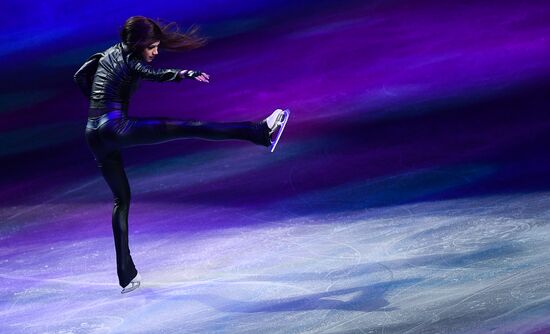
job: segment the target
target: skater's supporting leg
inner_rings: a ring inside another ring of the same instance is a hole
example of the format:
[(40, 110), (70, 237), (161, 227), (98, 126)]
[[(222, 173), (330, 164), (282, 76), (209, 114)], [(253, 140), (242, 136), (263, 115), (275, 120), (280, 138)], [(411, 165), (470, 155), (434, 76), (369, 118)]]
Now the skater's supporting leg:
[(117, 272), (120, 286), (125, 287), (136, 276), (137, 272), (130, 253), (128, 238), (128, 217), (130, 202), (130, 189), (123, 165), (123, 162), (119, 151), (114, 151), (101, 161), (99, 165), (102, 173), (112, 192), (114, 197), (114, 205), (112, 215), (112, 226), (114, 237), (116, 254)]

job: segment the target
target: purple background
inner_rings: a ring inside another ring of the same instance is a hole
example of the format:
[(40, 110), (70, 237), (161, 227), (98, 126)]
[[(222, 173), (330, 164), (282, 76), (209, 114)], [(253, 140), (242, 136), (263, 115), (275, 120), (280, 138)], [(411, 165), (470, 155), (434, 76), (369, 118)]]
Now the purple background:
[[(78, 93), (71, 76), (91, 53), (105, 49), (117, 41), (117, 30), (128, 15), (142, 13), (185, 24), (200, 23), (212, 42), (207, 47), (185, 54), (162, 53), (155, 66), (201, 69), (213, 76), (210, 85), (187, 81), (179, 85), (144, 82), (132, 101), (131, 116), (161, 116), (223, 121), (262, 118), (276, 107), (290, 107), (294, 114), (278, 155), (285, 156), (284, 143), (301, 143), (302, 151), (285, 160), (283, 169), (296, 170), (298, 183), (294, 185), (293, 192), (308, 192), (390, 174), (405, 173), (414, 169), (464, 165), (491, 165), (490, 172), (479, 167), (479, 177), (434, 191), (434, 197), (462, 196), (473, 193), (538, 190), (548, 188), (546, 144), (548, 137), (548, 72), (547, 9), (541, 1), (522, 5), (515, 2), (442, 4), (426, 1), (414, 4), (397, 1), (382, 2), (294, 3), (281, 1), (235, 5), (220, 1), (196, 5), (187, 4), (164, 6), (117, 4), (114, 9), (106, 2), (79, 6), (71, 2), (56, 2), (37, 7), (23, 1), (12, 4), (15, 15), (6, 18), (2, 40), (1, 126), (2, 202), (31, 201), (36, 192), (51, 193), (62, 180), (89, 176), (96, 172), (83, 138), (87, 101)], [(127, 164), (132, 165), (178, 154), (221, 147), (216, 144), (190, 140), (153, 147), (127, 150)], [(401, 194), (374, 201), (381, 204), (413, 200)], [(289, 188), (276, 189), (275, 197), (287, 197)], [(226, 198), (221, 184), (214, 198)], [(117, 14), (103, 15), (102, 6)], [(349, 205), (364, 206), (363, 198)], [(257, 173), (270, 173), (258, 167)]]

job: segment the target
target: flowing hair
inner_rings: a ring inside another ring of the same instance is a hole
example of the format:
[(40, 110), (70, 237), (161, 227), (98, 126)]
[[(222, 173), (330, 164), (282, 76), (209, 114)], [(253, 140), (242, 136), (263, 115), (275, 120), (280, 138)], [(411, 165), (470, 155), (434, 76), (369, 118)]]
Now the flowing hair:
[(127, 19), (120, 33), (121, 41), (128, 45), (131, 51), (136, 52), (140, 52), (148, 46), (156, 41), (160, 41), (159, 48), (169, 51), (174, 51), (179, 52), (198, 48), (206, 44), (207, 39), (198, 35), (198, 26), (192, 26), (184, 33), (180, 32), (179, 28), (175, 22), (165, 24), (143, 16), (133, 16)]

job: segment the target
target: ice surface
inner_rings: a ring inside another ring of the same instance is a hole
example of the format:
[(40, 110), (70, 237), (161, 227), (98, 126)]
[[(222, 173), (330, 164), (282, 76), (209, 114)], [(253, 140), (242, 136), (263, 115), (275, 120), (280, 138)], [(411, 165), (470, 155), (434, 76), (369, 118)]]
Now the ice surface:
[[(0, 294), (2, 322), (0, 333), (251, 333), (433, 333), (486, 332), (511, 333), (549, 326), (550, 265), (548, 261), (550, 228), (548, 224), (550, 193), (526, 195), (499, 196), (430, 202), (333, 214), (278, 219), (267, 212), (252, 212), (239, 208), (219, 208), (214, 215), (239, 222), (235, 227), (187, 231), (188, 225), (197, 224), (212, 215), (210, 209), (144, 202), (135, 204), (130, 236), (132, 255), (143, 278), (142, 286), (128, 295), (121, 295), (117, 284), (113, 246), (107, 216), (91, 206), (79, 206), (71, 209), (40, 205), (18, 219), (39, 218), (55, 221), (19, 231), (2, 243), (1, 254)], [(81, 231), (99, 224), (95, 233), (82, 236)], [(167, 221), (158, 220), (158, 213), (175, 218)], [(72, 220), (78, 215), (78, 227)], [(27, 232), (26, 238), (16, 237)], [(61, 210), (64, 215), (53, 215)]]

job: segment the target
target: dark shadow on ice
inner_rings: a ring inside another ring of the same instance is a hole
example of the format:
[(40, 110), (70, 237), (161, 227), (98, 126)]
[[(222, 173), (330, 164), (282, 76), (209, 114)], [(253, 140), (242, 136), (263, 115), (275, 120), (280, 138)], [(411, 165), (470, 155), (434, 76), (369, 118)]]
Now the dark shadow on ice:
[(250, 301), (245, 301), (233, 299), (211, 294), (185, 294), (177, 296), (166, 296), (152, 291), (148, 294), (156, 299), (181, 299), (189, 301), (197, 301), (207, 305), (219, 311), (228, 312), (253, 313), (266, 312), (295, 312), (313, 310), (338, 310), (367, 312), (382, 311), (390, 311), (394, 309), (384, 297), (385, 294), (391, 291), (404, 288), (411, 285), (417, 284), (422, 279), (409, 279), (390, 281), (352, 288), (336, 290), (319, 293), (310, 294), (287, 298), (266, 300)]
[[(440, 253), (428, 255), (412, 256), (401, 259), (386, 261), (363, 263), (336, 270), (331, 270), (327, 272), (305, 272), (291, 273), (280, 275), (255, 275), (247, 276), (245, 280), (264, 281), (289, 282), (331, 280), (339, 280), (371, 275), (376, 273), (397, 271), (413, 267), (442, 268), (446, 269), (453, 268), (465, 268), (474, 266), (478, 268), (482, 268), (489, 265), (489, 261), (499, 261), (505, 258), (510, 258), (522, 255), (522, 247), (518, 245), (507, 242), (501, 243), (494, 243), (473, 251), (458, 253)], [(235, 282), (242, 281), (242, 279), (232, 281)]]

